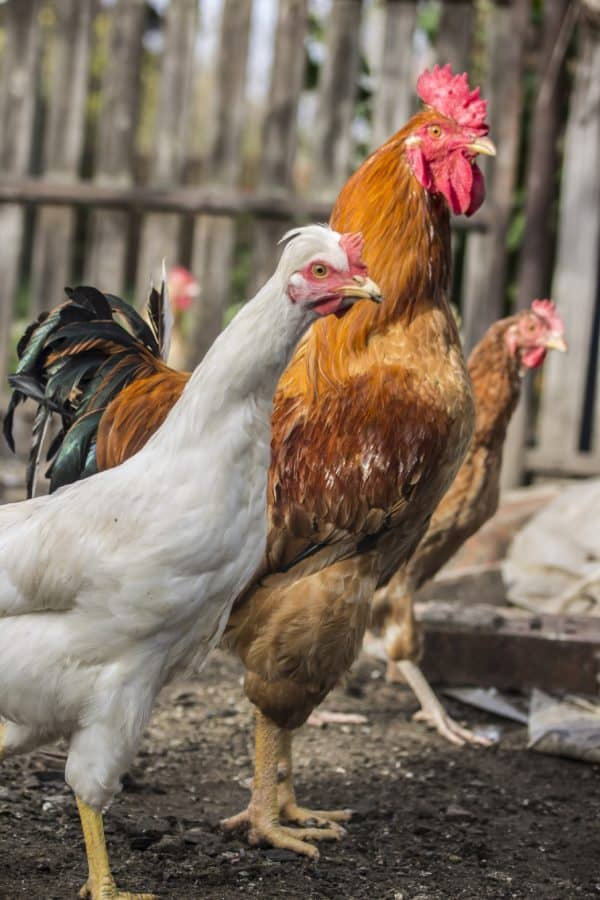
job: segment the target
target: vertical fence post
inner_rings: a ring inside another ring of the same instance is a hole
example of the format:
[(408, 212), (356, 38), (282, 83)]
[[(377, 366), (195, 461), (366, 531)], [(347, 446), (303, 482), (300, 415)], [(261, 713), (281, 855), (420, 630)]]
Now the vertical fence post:
[(348, 175), (352, 149), (352, 134), (351, 129), (355, 103), (360, 55), (360, 29), (362, 0), (334, 0), (327, 27), (326, 56), (320, 73), (314, 143), (312, 149), (314, 164), (313, 184), (317, 190), (333, 197)]
[(463, 296), (463, 313), (466, 351), (470, 350), (483, 335), (488, 326), (503, 313), (506, 289), (506, 242), (516, 180), (521, 122), (522, 96), (522, 74), (525, 37), (529, 20), (531, 0), (515, 0), (510, 4), (496, 2), (490, 12), (487, 25), (488, 75), (483, 93), (488, 101), (491, 135), (497, 147), (498, 154), (489, 166), (484, 160), (487, 196), (485, 207), (491, 226), (485, 234), (471, 234), (467, 242)]
[[(159, 102), (154, 131), (155, 137), (152, 164), (152, 186), (166, 188), (180, 184), (185, 160), (194, 62), (194, 50), (198, 17), (198, 0), (179, 0), (168, 6), (166, 14), (166, 33), (161, 68)], [(155, 284), (160, 283), (162, 258), (169, 266), (179, 263), (179, 235), (181, 216), (177, 214), (150, 214), (145, 216), (142, 226), (136, 283), (136, 303), (144, 302), (151, 281)]]
[[(112, 20), (107, 62), (103, 84), (101, 113), (99, 122), (95, 172), (95, 180), (100, 184), (116, 187), (130, 186), (133, 178), (135, 136), (139, 105), (139, 82), (144, 18), (146, 9), (145, 0), (119, 0), (110, 12)], [(129, 216), (126, 212), (103, 210), (92, 212), (90, 227), (90, 241), (86, 269), (86, 280), (102, 289), (116, 293), (123, 292), (129, 231)]]
[[(600, 234), (600, 119), (600, 28), (597, 21), (587, 20), (584, 13), (579, 31), (579, 46), (575, 83), (571, 99), (565, 141), (556, 268), (553, 281), (552, 294), (564, 319), (570, 350), (568, 360), (557, 359), (558, 354), (551, 354), (544, 367), (544, 387), (541, 406), (540, 443), (536, 456), (543, 463), (560, 465), (566, 455), (576, 456), (579, 451), (584, 396), (592, 358), (591, 324), (596, 313), (598, 298)], [(599, 391), (596, 395), (596, 441), (594, 456), (600, 465)]]
[[(472, 50), (475, 15), (473, 0), (453, 0), (442, 4), (440, 18), (435, 47), (437, 61), (439, 65), (451, 64), (454, 73), (469, 72)], [(453, 230), (451, 235), (452, 253), (452, 272), (456, 269), (457, 262), (464, 248), (467, 237), (466, 233)], [(453, 301), (458, 308), (459, 304), (459, 299), (452, 296)]]
[(378, 147), (408, 121), (413, 109), (415, 93), (413, 81), (413, 37), (416, 23), (417, 5), (416, 0), (386, 0), (383, 11), (383, 42), (380, 59), (373, 62), (373, 72), (375, 83), (372, 147)]
[(436, 45), (436, 56), (440, 65), (451, 64), (454, 73), (468, 71), (472, 47), (474, 19), (474, 7), (473, 0), (452, 0), (452, 2), (444, 2), (442, 5)]
[[(207, 172), (211, 182), (231, 187), (238, 182), (242, 155), (241, 144), (245, 119), (246, 79), (252, 0), (225, 0), (222, 15), (216, 77), (215, 118), (212, 143), (209, 153)], [(236, 224), (233, 218), (226, 216), (198, 216), (195, 221), (192, 257), (192, 268), (200, 281), (201, 297), (192, 312), (192, 332), (187, 363), (190, 369), (200, 361), (222, 328), (224, 313), (228, 303), (235, 242)]]
[[(92, 0), (55, 0), (56, 21), (52, 38), (54, 45), (52, 59), (52, 88), (49, 102), (48, 127), (45, 144), (44, 163), (44, 176), (46, 180), (75, 181), (78, 174), (84, 139), (89, 60), (91, 46)], [(40, 209), (37, 216), (33, 255), (31, 316), (37, 316), (42, 309), (48, 308), (62, 301), (64, 288), (69, 283), (75, 215), (71, 208), (46, 206)]]
[[(304, 40), (308, 23), (308, 0), (279, 0), (279, 9), (275, 41), (275, 53), (271, 75), (268, 105), (263, 130), (263, 150), (261, 180), (262, 186), (276, 191), (290, 191), (293, 186), (293, 169), (297, 139), (297, 120), (298, 106), (303, 85), (305, 62)], [(275, 245), (284, 227), (281, 220), (262, 220), (256, 230), (254, 265), (254, 282), (256, 287), (261, 284), (272, 274), (277, 253)]]
[[(553, 0), (544, 4), (541, 47), (537, 69), (537, 91), (531, 127), (526, 180), (525, 230), (519, 258), (516, 309), (526, 309), (533, 299), (548, 296), (550, 287), (554, 241), (553, 226), (553, 206), (556, 200), (556, 178), (559, 167), (558, 142), (563, 129), (562, 112), (564, 101), (566, 52), (575, 21), (576, 7), (570, 0)], [(527, 431), (532, 419), (532, 401), (531, 383), (529, 378), (524, 386), (521, 399), (511, 421), (504, 447), (501, 486), (504, 490), (520, 485), (524, 474)]]
[[(0, 87), (0, 168), (3, 173), (18, 176), (28, 173), (31, 152), (39, 57), (39, 0), (13, 0), (7, 5), (4, 56)], [(5, 377), (9, 360), (10, 332), (18, 281), (24, 226), (25, 207), (11, 204), (0, 206), (0, 233), (2, 241), (2, 252), (0, 256), (0, 379)]]

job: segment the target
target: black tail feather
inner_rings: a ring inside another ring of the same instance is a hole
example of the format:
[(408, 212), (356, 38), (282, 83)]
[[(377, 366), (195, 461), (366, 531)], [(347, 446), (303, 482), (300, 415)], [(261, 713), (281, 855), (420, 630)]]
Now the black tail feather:
[(93, 473), (96, 465), (95, 454), (97, 428), (106, 406), (138, 373), (142, 359), (147, 363), (149, 357), (160, 358), (158, 337), (132, 306), (114, 295), (104, 294), (91, 286), (66, 288), (67, 300), (49, 312), (45, 312), (27, 328), (18, 345), (19, 362), (16, 371), (9, 379), (13, 390), (3, 424), (3, 435), (13, 453), (15, 449), (13, 431), (15, 409), (27, 398), (33, 399), (38, 405), (33, 427), (27, 479), (29, 496), (34, 489), (48, 420), (53, 412), (61, 417), (61, 429), (50, 445), (47, 456), (51, 464), (48, 473), (51, 490)]

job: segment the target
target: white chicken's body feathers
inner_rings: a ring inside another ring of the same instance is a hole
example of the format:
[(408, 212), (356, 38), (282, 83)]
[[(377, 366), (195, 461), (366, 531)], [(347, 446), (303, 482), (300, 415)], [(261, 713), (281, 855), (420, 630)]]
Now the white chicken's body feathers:
[[(221, 637), (232, 603), (258, 568), (266, 542), (266, 491), (270, 452), (272, 399), (279, 378), (300, 336), (315, 316), (289, 300), (284, 289), (297, 264), (292, 240), (273, 278), (222, 333), (192, 377), (162, 426), (139, 453), (120, 466), (40, 498), (0, 507), (0, 715), (7, 721), (3, 752), (18, 752), (60, 735), (70, 737), (66, 779), (85, 804), (101, 809), (119, 788), (119, 777), (129, 764), (159, 688), (184, 666), (203, 659)], [(304, 231), (301, 244), (306, 257), (307, 236), (322, 254), (324, 241), (339, 258), (339, 235), (314, 226)]]

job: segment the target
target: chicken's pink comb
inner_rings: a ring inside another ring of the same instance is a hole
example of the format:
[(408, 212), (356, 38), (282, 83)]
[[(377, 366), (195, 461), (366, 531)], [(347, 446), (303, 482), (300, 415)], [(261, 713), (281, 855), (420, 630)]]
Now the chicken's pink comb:
[(532, 301), (531, 308), (534, 313), (545, 322), (551, 331), (558, 334), (563, 334), (564, 330), (564, 323), (555, 306), (554, 302), (548, 299), (537, 299)]
[(361, 232), (355, 233), (344, 233), (340, 239), (340, 245), (347, 255), (351, 268), (358, 268), (366, 270), (366, 266), (362, 260), (362, 254), (364, 247), (364, 238)]
[(448, 64), (442, 67), (435, 65), (432, 70), (425, 70), (417, 79), (417, 93), (422, 101), (446, 117), (454, 119), (459, 125), (472, 130), (481, 136), (488, 134), (489, 128), (485, 121), (487, 105), (487, 101), (481, 98), (479, 87), (470, 92), (467, 73), (453, 75), (451, 65)]

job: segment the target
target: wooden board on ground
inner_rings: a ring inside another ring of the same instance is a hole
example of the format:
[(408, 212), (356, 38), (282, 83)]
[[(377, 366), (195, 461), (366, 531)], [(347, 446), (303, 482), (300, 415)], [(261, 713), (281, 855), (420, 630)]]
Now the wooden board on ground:
[(424, 631), (423, 671), (429, 680), (448, 684), (493, 686), (502, 689), (529, 689), (536, 687), (550, 691), (563, 691), (596, 695), (598, 691), (600, 650), (600, 620), (586, 617), (543, 615), (531, 615), (512, 608), (487, 605), (461, 606), (455, 603), (433, 603), (417, 604), (417, 617)]

